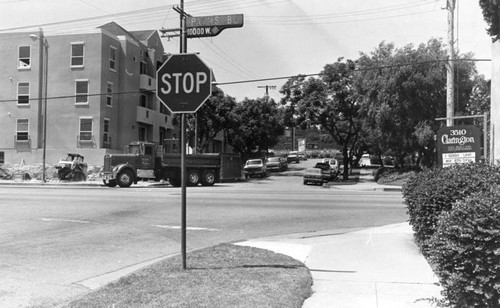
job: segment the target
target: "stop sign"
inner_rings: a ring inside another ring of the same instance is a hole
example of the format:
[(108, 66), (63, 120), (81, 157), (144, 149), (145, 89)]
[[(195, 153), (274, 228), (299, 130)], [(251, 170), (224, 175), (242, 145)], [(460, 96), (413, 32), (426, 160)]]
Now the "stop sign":
[(157, 89), (156, 94), (159, 100), (173, 113), (195, 113), (211, 95), (212, 85), (212, 73), (210, 68), (199, 58), (197, 54), (177, 54), (169, 57), (161, 67), (157, 71)]

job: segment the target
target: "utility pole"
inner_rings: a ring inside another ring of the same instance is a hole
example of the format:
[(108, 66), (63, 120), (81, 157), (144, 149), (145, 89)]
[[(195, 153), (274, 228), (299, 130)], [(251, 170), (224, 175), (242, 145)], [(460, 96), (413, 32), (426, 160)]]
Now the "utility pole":
[(265, 97), (267, 103), (269, 99), (269, 89), (274, 89), (277, 87), (273, 85), (266, 85), (264, 86), (256, 86), (259, 88), (265, 88)]
[(454, 61), (455, 57), (454, 48), (454, 15), (456, 0), (447, 0), (448, 20), (448, 32), (447, 36), (448, 40), (448, 52), (447, 75), (447, 91), (446, 114), (447, 121), (446, 119), (447, 126), (454, 126), (454, 102), (455, 77), (454, 73), (455, 69), (455, 65)]

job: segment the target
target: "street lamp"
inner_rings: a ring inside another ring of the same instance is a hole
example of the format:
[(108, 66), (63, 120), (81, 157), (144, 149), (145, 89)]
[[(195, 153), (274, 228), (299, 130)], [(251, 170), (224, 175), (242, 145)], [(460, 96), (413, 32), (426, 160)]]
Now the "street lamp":
[(48, 74), (48, 49), (49, 45), (45, 36), (41, 27), (38, 35), (32, 33), (29, 37), (33, 40), (39, 40), (39, 106), (42, 106), (42, 88), (44, 88), (45, 95), (43, 104), (43, 134), (42, 141), (43, 139), (42, 170), (42, 181), (46, 183), (46, 172), (45, 168), (46, 162), (46, 151), (47, 123), (47, 96)]

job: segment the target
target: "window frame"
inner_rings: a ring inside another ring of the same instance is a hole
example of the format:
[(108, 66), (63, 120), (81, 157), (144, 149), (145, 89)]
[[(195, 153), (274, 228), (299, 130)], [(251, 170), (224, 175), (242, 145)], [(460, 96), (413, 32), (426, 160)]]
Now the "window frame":
[[(28, 82), (24, 82), (18, 82), (17, 87), (17, 105), (20, 106), (29, 106), (30, 104), (30, 83)], [(27, 87), (28, 93), (26, 94), (21, 94), (20, 91), (20, 87)], [(21, 104), (20, 100), (20, 96), (26, 97), (23, 99), (27, 101), (22, 103)], [(22, 85), (23, 84), (25, 85)]]
[[(31, 46), (29, 45), (19, 45), (18, 48), (18, 59), (17, 68), (21, 70), (26, 70), (31, 69), (31, 63), (32, 65), (31, 56)], [(24, 47), (29, 49), (29, 58), (21, 57), (21, 48), (23, 48)], [(26, 66), (22, 66), (21, 63), (21, 59), (28, 59), (28, 63), (29, 62)]]
[(114, 86), (113, 82), (108, 81), (107, 83), (106, 94), (106, 106), (111, 107), (113, 107), (113, 86)]
[(103, 121), (103, 143), (108, 144), (110, 143), (110, 126), (111, 122), (110, 118), (104, 118)]
[[(16, 121), (16, 142), (29, 142), (29, 118), (17, 118)], [(20, 130), (20, 125), (24, 125), (26, 126), (26, 130)], [(19, 136), (21, 132), (26, 139), (20, 139)], [(25, 121), (27, 123), (20, 123), (21, 121)]]
[[(85, 61), (85, 43), (83, 42), (71, 42), (70, 53), (70, 67), (73, 68), (79, 68), (84, 67)], [(82, 54), (80, 55), (74, 55), (74, 51), (73, 47), (78, 45), (81, 45), (82, 47)], [(73, 60), (76, 59), (78, 59), (81, 58), (81, 64), (73, 64)]]
[[(89, 93), (90, 83), (88, 79), (76, 79), (75, 82), (75, 105), (88, 105), (89, 103)], [(86, 93), (79, 93), (78, 90), (78, 83), (86, 82), (87, 88), (87, 89)], [(86, 101), (78, 101), (78, 98), (84, 96), (86, 97)]]
[(114, 72), (118, 71), (117, 70), (117, 60), (118, 56), (117, 49), (115, 46), (110, 45), (109, 54), (109, 69)]
[[(93, 128), (94, 130), (93, 123), (93, 117), (79, 117), (79, 121), (78, 140), (81, 142), (93, 142)], [(84, 130), (82, 130), (82, 121), (84, 120), (90, 120), (90, 123), (91, 127), (90, 131)], [(84, 139), (81, 137), (85, 134), (88, 134), (88, 139)]]

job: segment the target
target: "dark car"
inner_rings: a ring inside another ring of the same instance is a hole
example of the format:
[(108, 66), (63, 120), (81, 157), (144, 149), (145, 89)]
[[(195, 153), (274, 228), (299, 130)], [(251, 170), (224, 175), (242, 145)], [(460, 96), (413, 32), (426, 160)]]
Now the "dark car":
[(281, 157), (269, 157), (267, 158), (266, 159), (266, 164), (267, 170), (271, 172), (276, 171), (282, 171), (286, 169), (285, 164), (285, 163)]
[(299, 163), (300, 158), (299, 157), (298, 153), (294, 151), (292, 152), (290, 152), (287, 156), (287, 162), (290, 163), (294, 162), (295, 163)]
[(305, 170), (303, 177), (303, 184), (305, 185), (310, 184), (314, 184), (323, 185), (325, 181), (322, 174), (322, 170), (318, 168), (309, 168)]
[(316, 162), (315, 168), (321, 169), (323, 178), (325, 181), (329, 181), (334, 179), (336, 177), (337, 173), (337, 171), (332, 168), (329, 163), (318, 162), (317, 164)]

